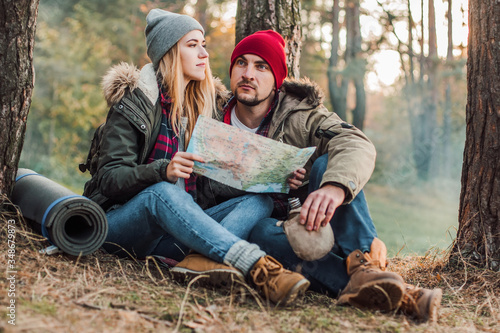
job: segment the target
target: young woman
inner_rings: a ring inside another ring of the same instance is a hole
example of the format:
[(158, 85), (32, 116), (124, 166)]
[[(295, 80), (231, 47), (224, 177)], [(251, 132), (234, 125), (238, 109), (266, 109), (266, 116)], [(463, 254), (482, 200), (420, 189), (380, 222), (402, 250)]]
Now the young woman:
[(192, 277), (202, 274), (209, 276), (208, 283), (222, 285), (232, 278), (247, 278), (272, 302), (284, 304), (289, 303), (310, 285), (302, 275), (285, 270), (276, 260), (266, 255), (259, 247), (244, 240), (256, 222), (271, 215), (272, 201), (267, 196), (250, 194), (232, 199), (204, 211), (195, 203), (196, 185), (193, 169), (194, 161), (204, 162), (199, 156), (184, 152), (199, 114), (211, 116), (218, 102), (223, 102), (223, 89), (215, 88), (209, 65), (202, 26), (191, 17), (154, 9), (147, 16), (146, 38), (148, 55), (152, 62), (139, 70), (126, 64), (121, 64), (111, 69), (103, 80), (103, 89), (110, 108), (100, 144), (97, 171), (86, 185), (84, 194), (101, 205), (106, 210), (109, 230), (104, 248), (109, 252), (134, 255), (140, 258), (155, 254), (181, 260), (187, 249), (195, 250), (171, 270), (175, 276)]

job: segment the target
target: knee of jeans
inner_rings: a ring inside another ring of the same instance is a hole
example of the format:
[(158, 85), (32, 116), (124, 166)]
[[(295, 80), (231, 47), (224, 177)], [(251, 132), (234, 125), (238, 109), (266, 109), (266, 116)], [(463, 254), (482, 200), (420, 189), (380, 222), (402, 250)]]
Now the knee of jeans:
[(256, 194), (254, 195), (247, 195), (246, 200), (250, 200), (251, 204), (255, 206), (259, 211), (263, 213), (263, 216), (270, 216), (274, 208), (274, 204), (272, 199), (270, 196), (263, 194)]
[(148, 195), (154, 194), (159, 195), (162, 197), (169, 193), (176, 196), (182, 196), (184, 192), (185, 193), (187, 194), (187, 192), (183, 190), (179, 187), (173, 184), (169, 183), (165, 181), (162, 181), (150, 186), (141, 192), (144, 194), (150, 194)]
[(269, 217), (274, 209), (274, 204), (273, 200), (270, 196), (266, 195), (259, 195), (261, 202), (262, 200), (262, 206), (264, 210), (265, 208), (268, 213), (267, 215), (269, 215)]

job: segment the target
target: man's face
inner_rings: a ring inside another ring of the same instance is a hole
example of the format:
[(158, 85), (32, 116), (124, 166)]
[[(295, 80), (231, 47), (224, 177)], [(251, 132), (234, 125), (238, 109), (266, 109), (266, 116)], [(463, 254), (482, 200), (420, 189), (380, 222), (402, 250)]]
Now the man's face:
[(274, 98), (275, 86), (275, 81), (273, 73), (268, 63), (259, 56), (252, 54), (244, 54), (236, 59), (231, 72), (230, 86), (233, 93), (238, 102), (248, 106), (255, 106)]

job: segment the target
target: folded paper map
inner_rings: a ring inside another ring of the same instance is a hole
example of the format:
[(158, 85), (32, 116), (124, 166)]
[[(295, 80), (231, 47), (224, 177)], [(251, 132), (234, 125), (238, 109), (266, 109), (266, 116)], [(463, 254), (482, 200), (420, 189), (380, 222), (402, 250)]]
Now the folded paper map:
[(297, 169), (304, 166), (316, 148), (312, 147), (301, 149), (255, 134), (234, 127), (204, 116), (200, 116), (194, 129), (187, 151), (199, 155), (204, 159), (205, 163), (195, 162), (194, 172), (235, 188), (248, 192), (263, 193), (273, 192), (288, 193), (289, 189), (287, 178)]

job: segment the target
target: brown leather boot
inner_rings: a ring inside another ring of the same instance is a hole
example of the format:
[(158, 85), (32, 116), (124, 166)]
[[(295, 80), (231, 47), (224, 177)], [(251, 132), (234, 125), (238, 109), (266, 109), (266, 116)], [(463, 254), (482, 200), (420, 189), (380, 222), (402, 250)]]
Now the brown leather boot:
[(185, 282), (187, 280), (191, 280), (198, 276), (205, 276), (199, 279), (199, 285), (222, 287), (228, 287), (236, 280), (243, 282), (245, 281), (243, 273), (239, 270), (233, 267), (224, 264), (218, 263), (198, 253), (189, 254), (180, 262), (174, 267), (170, 269), (170, 271), (175, 279), (181, 282)]
[(260, 258), (254, 265), (250, 272), (250, 276), (258, 291), (268, 300), (279, 305), (286, 305), (291, 303), (296, 299), (298, 295), (304, 293), (310, 285), (310, 282), (300, 274), (284, 269), (282, 265), (275, 259), (270, 256), (266, 256)]
[(356, 250), (349, 255), (347, 259), (347, 273), (351, 277), (346, 287), (339, 296), (338, 305), (349, 304), (356, 307), (384, 311), (391, 311), (399, 307), (401, 303), (405, 288), (404, 282), (401, 276), (395, 273), (381, 270), (379, 261), (372, 259), (369, 253), (363, 254), (360, 250)]
[(438, 288), (432, 290), (430, 289), (420, 288), (407, 284), (400, 309), (402, 313), (414, 319), (421, 321), (427, 321), (436, 322), (438, 318), (438, 313), (442, 297), (442, 290)]

